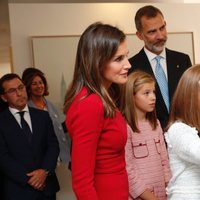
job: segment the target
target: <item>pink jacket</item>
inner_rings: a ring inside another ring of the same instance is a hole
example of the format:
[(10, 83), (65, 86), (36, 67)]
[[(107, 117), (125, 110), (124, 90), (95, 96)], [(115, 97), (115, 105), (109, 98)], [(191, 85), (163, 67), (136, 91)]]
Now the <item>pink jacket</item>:
[(147, 188), (151, 190), (159, 200), (166, 200), (166, 196), (165, 187), (166, 183), (168, 183), (171, 176), (167, 152), (163, 136), (163, 133), (159, 121), (156, 130), (152, 130), (151, 126), (150, 126), (149, 122), (143, 122), (139, 123), (139, 127), (140, 133), (133, 132), (129, 125), (127, 128), (128, 136), (125, 151), (126, 149), (126, 167), (128, 175), (129, 185), (129, 195), (130, 199), (137, 199)]

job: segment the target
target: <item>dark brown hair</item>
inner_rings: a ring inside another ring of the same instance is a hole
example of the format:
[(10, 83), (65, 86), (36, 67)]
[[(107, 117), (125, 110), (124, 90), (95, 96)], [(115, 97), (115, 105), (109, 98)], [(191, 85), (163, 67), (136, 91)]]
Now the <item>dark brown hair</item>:
[(44, 84), (45, 88), (44, 92), (44, 96), (48, 96), (49, 94), (48, 90), (48, 86), (47, 81), (44, 74), (41, 70), (38, 69), (33, 67), (29, 67), (24, 70), (22, 75), (22, 79), (26, 87), (28, 97), (29, 97), (31, 96), (30, 91), (32, 90), (30, 90), (33, 79), (37, 76), (39, 76), (42, 80)]
[(141, 31), (142, 27), (142, 25), (141, 18), (145, 16), (145, 17), (149, 18), (153, 18), (157, 16), (159, 14), (164, 17), (161, 11), (157, 8), (151, 5), (146, 5), (148, 6), (145, 6), (141, 8), (136, 12), (135, 19), (135, 24), (137, 31)]
[(9, 73), (4, 75), (3, 75), (0, 80), (0, 93), (1, 95), (5, 93), (3, 86), (4, 82), (12, 80), (16, 78), (20, 80), (22, 82), (23, 82), (19, 75), (14, 73)]
[(71, 104), (75, 96), (80, 90), (84, 85), (87, 89), (89, 94), (95, 93), (101, 97), (104, 107), (104, 111), (105, 117), (110, 117), (114, 116), (116, 110), (116, 106), (114, 102), (112, 97), (116, 95), (116, 90), (111, 86), (110, 90), (113, 93), (109, 93), (103, 85), (103, 70), (106, 64), (110, 61), (117, 51), (119, 46), (125, 39), (125, 34), (119, 29), (108, 24), (104, 24), (97, 22), (90, 25), (84, 32), (81, 36), (78, 45), (76, 56), (74, 73), (72, 82), (67, 91), (65, 98), (64, 111), (66, 112)]

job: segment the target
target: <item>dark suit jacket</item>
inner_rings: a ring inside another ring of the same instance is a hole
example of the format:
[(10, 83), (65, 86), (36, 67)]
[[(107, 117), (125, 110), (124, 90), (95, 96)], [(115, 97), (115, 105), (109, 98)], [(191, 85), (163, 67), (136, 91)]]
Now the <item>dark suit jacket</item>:
[[(166, 57), (167, 67), (168, 79), (169, 99), (171, 103), (171, 101), (174, 93), (177, 86), (178, 82), (184, 71), (192, 65), (189, 56), (183, 53), (167, 49), (166, 50)], [(131, 68), (129, 72), (130, 73), (134, 71), (135, 70), (141, 70), (146, 72), (150, 74), (156, 79), (153, 72), (152, 68), (144, 50), (143, 48), (138, 54), (129, 59), (129, 61), (132, 67)], [(157, 99), (156, 102), (156, 106), (157, 116), (160, 121), (162, 128), (166, 127), (168, 121), (169, 115), (160, 90), (157, 83), (156, 84), (156, 95)]]
[(0, 171), (0, 199), (2, 200), (5, 198), (3, 197), (4, 191), (3, 193), (4, 189), (4, 179), (2, 171)]
[[(3, 173), (0, 168), (0, 200), (3, 200), (4, 199), (3, 194), (3, 189), (4, 183), (3, 185), (4, 181)], [(0, 112), (1, 112), (7, 108), (7, 103), (5, 103), (0, 97)]]
[(57, 139), (55, 135), (51, 120), (49, 116), (48, 112), (43, 111), (29, 107), (30, 114), (32, 125), (33, 133), (32, 140), (32, 144), (28, 143), (28, 141), (21, 129), (18, 123), (12, 114), (8, 109), (0, 113), (0, 167), (4, 174), (4, 188), (5, 200), (35, 200), (41, 192), (34, 189), (26, 183), (29, 179), (26, 175), (27, 173), (37, 169), (41, 168), (45, 169), (49, 171), (49, 175), (46, 180), (46, 186), (42, 192), (45, 195), (49, 196), (54, 195), (59, 189), (59, 185), (54, 171), (57, 163), (57, 159), (59, 152), (59, 148)]

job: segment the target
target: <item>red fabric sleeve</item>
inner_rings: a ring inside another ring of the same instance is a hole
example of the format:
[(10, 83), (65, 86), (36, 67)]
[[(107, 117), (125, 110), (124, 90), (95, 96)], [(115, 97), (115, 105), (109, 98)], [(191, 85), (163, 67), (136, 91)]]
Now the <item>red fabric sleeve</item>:
[(94, 173), (96, 157), (96, 151), (98, 146), (98, 142), (102, 128), (104, 116), (103, 104), (98, 96), (94, 94), (87, 96), (87, 98), (77, 101), (71, 109), (67, 114), (66, 124), (69, 129), (69, 132), (72, 138), (72, 181), (73, 189), (76, 195), (79, 200), (97, 200), (98, 198), (95, 190), (94, 183)]

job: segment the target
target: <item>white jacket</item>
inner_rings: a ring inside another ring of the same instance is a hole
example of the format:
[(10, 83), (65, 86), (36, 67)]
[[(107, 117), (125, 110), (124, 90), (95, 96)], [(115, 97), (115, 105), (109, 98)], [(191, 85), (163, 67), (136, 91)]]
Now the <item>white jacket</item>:
[(175, 122), (169, 129), (165, 134), (165, 138), (167, 143), (169, 156), (170, 166), (172, 174), (172, 177), (168, 185), (167, 189), (168, 199), (171, 200), (200, 200), (200, 137), (198, 136), (198, 132), (195, 127), (191, 127), (181, 122)]

